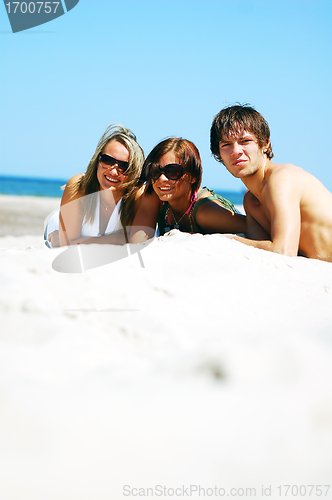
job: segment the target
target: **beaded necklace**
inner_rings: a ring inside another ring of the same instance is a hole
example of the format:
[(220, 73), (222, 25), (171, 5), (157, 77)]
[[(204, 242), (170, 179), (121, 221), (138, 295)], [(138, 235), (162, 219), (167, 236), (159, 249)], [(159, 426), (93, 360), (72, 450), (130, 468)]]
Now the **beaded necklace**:
[(179, 229), (179, 224), (181, 220), (182, 220), (184, 216), (189, 214), (189, 219), (191, 232), (196, 232), (194, 231), (193, 220), (193, 214), (194, 204), (196, 203), (197, 199), (197, 191), (192, 195), (191, 200), (191, 202), (188, 208), (180, 218), (178, 221), (177, 221), (171, 208), (168, 202), (167, 203), (168, 205), (165, 214), (165, 223), (171, 226), (169, 211), (170, 211), (173, 217), (175, 223), (174, 226), (175, 229)]

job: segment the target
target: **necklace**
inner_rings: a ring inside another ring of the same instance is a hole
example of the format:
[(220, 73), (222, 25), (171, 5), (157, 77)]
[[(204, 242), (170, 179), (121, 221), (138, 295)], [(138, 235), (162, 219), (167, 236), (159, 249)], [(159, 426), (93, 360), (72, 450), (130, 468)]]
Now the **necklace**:
[(101, 200), (105, 207), (105, 208), (107, 212), (108, 208), (109, 208), (114, 204), (106, 205), (106, 204), (101, 196)]
[(187, 211), (184, 212), (184, 213), (178, 221), (176, 221), (176, 219), (170, 205), (168, 205), (168, 207), (170, 210), (173, 217), (175, 223), (174, 226), (175, 229), (179, 229), (179, 224), (180, 222), (187, 213)]
[(176, 219), (169, 203), (168, 204), (167, 210), (165, 216), (169, 219), (168, 213), (168, 209), (170, 210), (173, 217), (175, 223), (174, 226), (175, 229), (179, 229), (179, 224), (185, 215), (189, 214), (189, 215), (190, 226), (193, 233), (192, 216), (192, 210), (195, 203), (197, 199), (197, 192), (195, 192), (191, 199), (191, 203), (190, 203), (189, 207), (180, 218), (178, 221)]

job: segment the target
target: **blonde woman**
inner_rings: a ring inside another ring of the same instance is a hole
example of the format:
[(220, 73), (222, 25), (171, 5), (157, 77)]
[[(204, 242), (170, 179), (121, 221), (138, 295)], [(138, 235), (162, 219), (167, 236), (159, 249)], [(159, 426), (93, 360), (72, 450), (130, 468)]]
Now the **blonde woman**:
[[(107, 129), (99, 141), (95, 152), (85, 173), (73, 176), (67, 183), (62, 197), (60, 211), (59, 242), (60, 246), (84, 243), (106, 243), (123, 244), (127, 242), (129, 237), (127, 230), (131, 225), (137, 211), (144, 188), (143, 183), (139, 181), (144, 161), (144, 153), (132, 131), (119, 124), (112, 124)], [(53, 233), (47, 237), (47, 241), (54, 241), (57, 234)]]

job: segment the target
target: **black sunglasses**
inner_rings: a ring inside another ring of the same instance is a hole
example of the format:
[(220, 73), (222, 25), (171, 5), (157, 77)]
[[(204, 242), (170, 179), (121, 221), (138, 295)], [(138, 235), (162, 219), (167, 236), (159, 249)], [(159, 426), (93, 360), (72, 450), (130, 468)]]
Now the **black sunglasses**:
[(123, 161), (116, 159), (109, 155), (105, 154), (99, 154), (98, 160), (103, 164), (104, 164), (108, 166), (112, 166), (117, 165), (117, 169), (120, 173), (124, 173), (128, 170), (129, 166), (129, 162)]
[(172, 180), (176, 180), (180, 179), (183, 175), (183, 166), (177, 163), (172, 163), (162, 167), (159, 165), (154, 164), (151, 169), (150, 174), (151, 178), (155, 181), (158, 180), (162, 173), (163, 174), (169, 179)]

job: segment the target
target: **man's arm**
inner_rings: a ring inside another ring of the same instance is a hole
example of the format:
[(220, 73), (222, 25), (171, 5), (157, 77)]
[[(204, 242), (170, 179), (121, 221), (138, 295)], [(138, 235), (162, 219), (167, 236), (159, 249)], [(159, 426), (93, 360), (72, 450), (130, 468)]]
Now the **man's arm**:
[(247, 227), (247, 238), (254, 240), (264, 240), (271, 241), (271, 238), (269, 232), (263, 228), (263, 224), (267, 229), (269, 226), (269, 222), (264, 214), (262, 214), (264, 219), (260, 218), (260, 222), (258, 222), (253, 215), (258, 208), (262, 213), (261, 205), (258, 199), (248, 190), (244, 195), (243, 204), (246, 213)]
[(257, 221), (254, 216), (254, 212), (251, 208), (250, 203), (246, 206), (248, 227), (251, 226), (251, 230), (248, 230), (250, 236), (255, 237), (260, 236), (262, 240), (246, 239), (241, 237), (235, 236), (233, 238), (247, 245), (266, 250), (290, 256), (294, 256), (298, 255), (301, 226), (300, 203), (300, 187), (293, 174), (282, 170), (272, 175), (269, 179), (265, 194), (264, 203), (265, 212), (269, 214), (271, 229), (270, 239), (268, 234)]

